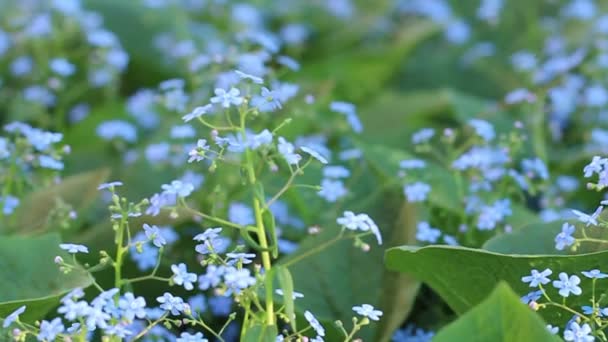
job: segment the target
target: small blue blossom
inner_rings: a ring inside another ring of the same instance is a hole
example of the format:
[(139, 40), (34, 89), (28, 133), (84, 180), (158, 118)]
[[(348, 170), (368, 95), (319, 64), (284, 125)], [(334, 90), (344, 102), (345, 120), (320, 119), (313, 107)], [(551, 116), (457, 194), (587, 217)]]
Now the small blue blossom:
[(311, 148), (306, 146), (301, 146), (300, 149), (304, 152), (308, 154), (312, 157), (318, 161), (322, 164), (327, 164), (328, 162), (328, 160), (322, 155), (318, 152)]
[(149, 270), (154, 268), (157, 262), (159, 256), (159, 252), (158, 248), (154, 247), (148, 243), (142, 244), (141, 252), (137, 251), (136, 247), (134, 245), (131, 249), (130, 257), (135, 263), (137, 267), (140, 271), (144, 271)]
[(383, 314), (381, 310), (375, 310), (374, 307), (368, 304), (363, 304), (360, 306), (355, 306), (351, 309), (363, 317), (367, 317), (372, 320), (377, 321), (378, 321)]
[(564, 332), (564, 341), (585, 342), (591, 342), (595, 340), (594, 336), (591, 335), (592, 330), (590, 326), (586, 323), (581, 326), (576, 322), (572, 322)]
[(111, 140), (119, 138), (131, 143), (137, 141), (137, 133), (136, 128), (132, 124), (125, 121), (119, 120), (110, 120), (102, 123), (98, 126), (96, 131), (98, 136), (106, 140)]
[(325, 330), (318, 320), (317, 320), (311, 312), (307, 310), (304, 314), (305, 318), (316, 333), (320, 336), (325, 336)]
[(226, 267), (224, 275), (224, 280), (227, 287), (232, 291), (238, 294), (241, 290), (246, 289), (256, 284), (256, 278), (251, 275), (251, 271), (248, 269), (238, 269), (234, 267)]
[(65, 328), (62, 323), (60, 318), (54, 318), (51, 322), (45, 320), (41, 321), (39, 333), (37, 337), (39, 341), (54, 341), (57, 336), (58, 335), (64, 332)]
[(161, 297), (157, 297), (157, 302), (161, 303), (160, 308), (171, 313), (172, 315), (177, 316), (185, 310), (185, 305), (183, 299), (179, 297), (176, 297), (166, 291)]
[(577, 210), (572, 210), (572, 213), (576, 215), (579, 221), (585, 223), (587, 227), (588, 226), (592, 225), (597, 227), (598, 223), (597, 219), (604, 208), (601, 206), (596, 209), (596, 211), (591, 215), (589, 215)]
[(581, 295), (582, 291), (578, 284), (580, 284), (580, 279), (577, 275), (568, 276), (566, 273), (562, 272), (558, 275), (560, 280), (553, 281), (553, 286), (559, 290), (559, 294), (564, 297), (568, 297), (570, 293), (577, 295)]
[(230, 204), (228, 211), (228, 217), (231, 222), (244, 226), (249, 225), (255, 223), (254, 213), (252, 208), (245, 204), (240, 202), (234, 202)]
[(538, 291), (533, 291), (529, 293), (522, 297), (521, 296), (521, 300), (524, 304), (528, 304), (531, 302), (536, 301), (542, 297), (543, 291), (541, 290), (536, 290)]
[(192, 334), (186, 332), (182, 332), (179, 338), (176, 339), (176, 342), (208, 342), (208, 339), (203, 338), (203, 333), (199, 332)]
[(194, 273), (188, 273), (185, 263), (179, 263), (181, 264), (171, 266), (171, 269), (174, 274), (172, 278), (173, 282), (178, 285), (183, 285), (186, 290), (191, 290), (194, 288), (193, 283), (197, 281), (197, 275)]
[(206, 139), (199, 139), (195, 148), (192, 149), (189, 153), (190, 158), (188, 159), (188, 163), (197, 162), (204, 160), (206, 156), (206, 152), (210, 150), (210, 146), (207, 143)]
[(158, 227), (154, 225), (151, 226), (147, 224), (143, 224), (143, 228), (146, 236), (155, 246), (160, 248), (164, 246), (167, 242), (160, 232)]
[(185, 183), (179, 180), (174, 180), (169, 184), (165, 184), (161, 186), (164, 192), (168, 194), (174, 194), (178, 196), (183, 198), (187, 197), (191, 194), (194, 189), (193, 184)]
[(118, 306), (121, 310), (122, 317), (128, 321), (128, 322), (132, 322), (136, 317), (140, 319), (145, 318), (147, 313), (145, 309), (146, 305), (145, 299), (142, 297), (135, 297), (132, 292), (127, 292), (120, 298), (118, 302)]
[(584, 174), (584, 177), (588, 178), (592, 176), (592, 175), (596, 173), (599, 174), (608, 164), (608, 158), (602, 158), (598, 156), (594, 156), (589, 164), (585, 166), (583, 170)]
[(210, 100), (211, 103), (216, 104), (220, 103), (223, 108), (228, 108), (232, 105), (238, 106), (242, 104), (244, 100), (240, 95), (240, 91), (235, 88), (231, 88), (227, 93), (224, 89), (216, 88), (214, 92), (216, 96), (212, 97)]
[(97, 189), (100, 190), (107, 189), (111, 189), (123, 185), (123, 183), (119, 181), (115, 181), (113, 182), (103, 183), (99, 185)]
[(41, 155), (38, 157), (38, 161), (40, 165), (40, 167), (55, 170), (63, 170), (64, 168), (64, 163), (50, 156), (45, 155)]
[(592, 279), (601, 279), (608, 278), (608, 274), (605, 274), (601, 272), (601, 271), (597, 269), (592, 269), (594, 270), (586, 271), (582, 271), (581, 273), (586, 277)]
[(235, 70), (234, 73), (242, 79), (248, 79), (257, 84), (263, 84), (264, 82), (262, 78), (260, 77), (259, 77), (245, 73), (239, 70)]
[(188, 124), (183, 124), (185, 125), (176, 125), (171, 127), (170, 133), (170, 137), (173, 139), (179, 139), (192, 138), (196, 136), (196, 132), (194, 128), (192, 126)]
[(575, 227), (567, 222), (563, 224), (561, 232), (555, 237), (555, 246), (557, 250), (562, 250), (566, 247), (570, 246), (574, 244), (576, 240), (572, 235), (575, 231)]
[(199, 289), (204, 291), (216, 287), (221, 283), (223, 275), (224, 275), (227, 267), (223, 266), (209, 265), (206, 270), (206, 273), (199, 276), (198, 282), (199, 286)]
[(429, 192), (430, 192), (431, 188), (428, 184), (421, 182), (417, 182), (412, 184), (404, 186), (403, 191), (409, 202), (421, 202), (426, 200)]
[(559, 327), (548, 324), (546, 327), (549, 332), (554, 335), (557, 335), (559, 332)]
[(59, 247), (64, 250), (69, 251), (67, 252), (73, 254), (82, 253), (88, 253), (89, 251), (87, 247), (83, 245), (75, 244), (60, 244)]
[(530, 283), (529, 286), (532, 287), (537, 287), (541, 284), (544, 285), (550, 282), (550, 278), (546, 278), (553, 273), (550, 269), (546, 269), (542, 272), (538, 272), (538, 270), (534, 269), (531, 270), (531, 275), (522, 277), (521, 281), (525, 283)]
[(492, 141), (495, 137), (495, 132), (493, 126), (488, 122), (484, 120), (478, 119), (472, 119), (467, 123), (473, 127), (476, 132), (476, 134), (483, 138), (486, 142)]
[(198, 107), (195, 108), (192, 112), (188, 114), (183, 116), (182, 119), (186, 122), (188, 122), (196, 118), (198, 118), (204, 115), (209, 113), (212, 109), (214, 107), (210, 104), (206, 104), (206, 105)]
[(338, 218), (336, 221), (339, 225), (347, 229), (352, 230), (371, 231), (375, 236), (380, 246), (382, 243), (382, 238), (379, 229), (375, 223), (368, 215), (363, 213), (359, 214), (355, 214), (351, 211), (345, 211), (342, 217)]
[(301, 159), (301, 157), (299, 154), (295, 153), (295, 149), (294, 145), (289, 142), (282, 137), (278, 137), (278, 143), (277, 148), (280, 154), (285, 158), (286, 162), (290, 165), (297, 165)]
[(339, 180), (323, 179), (321, 183), (321, 189), (318, 193), (318, 195), (326, 200), (331, 203), (335, 202), (339, 199), (347, 195), (348, 191), (345, 187), (343, 182)]
[(425, 143), (429, 141), (435, 134), (435, 130), (431, 128), (424, 128), (412, 134), (412, 143), (417, 144)]
[(11, 215), (19, 205), (20, 204), (20, 200), (16, 197), (10, 195), (6, 195), (8, 196), (0, 197), (0, 203), (2, 203), (2, 210), (4, 215)]
[(416, 238), (417, 240), (423, 242), (436, 243), (442, 233), (439, 229), (431, 227), (429, 223), (425, 221), (417, 223), (417, 227)]
[(324, 177), (337, 179), (338, 178), (346, 178), (350, 176), (350, 171), (346, 168), (342, 166), (338, 165), (331, 165), (323, 168), (323, 175)]
[(406, 170), (411, 169), (421, 169), (426, 167), (426, 163), (424, 160), (416, 159), (410, 159), (406, 160), (402, 160), (399, 165), (400, 167), (401, 168)]
[(5, 318), (4, 317), (3, 326), (4, 329), (8, 328), (11, 324), (18, 320), (20, 315), (26, 310), (26, 306), (25, 305), (20, 307), (14, 311)]
[[(298, 298), (303, 298), (304, 296), (303, 294), (295, 291), (292, 291), (292, 299), (294, 300)], [(276, 293), (281, 296), (284, 296), (284, 291), (281, 289), (276, 289), (275, 292)]]
[(256, 256), (256, 255), (252, 253), (227, 253), (226, 256), (229, 259), (233, 259), (228, 262), (229, 265), (234, 264), (238, 262), (240, 262), (243, 264), (248, 264), (252, 263), (252, 258), (253, 260)]
[(70, 76), (74, 74), (76, 70), (76, 67), (71, 63), (67, 60), (63, 58), (55, 58), (50, 61), (50, 67), (53, 72), (61, 76), (66, 77)]

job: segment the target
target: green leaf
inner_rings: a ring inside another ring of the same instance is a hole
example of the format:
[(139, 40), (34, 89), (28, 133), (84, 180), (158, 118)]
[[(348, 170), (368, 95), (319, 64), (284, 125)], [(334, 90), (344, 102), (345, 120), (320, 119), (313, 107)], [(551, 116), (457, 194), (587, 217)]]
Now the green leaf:
[(247, 329), (245, 336), (243, 336), (242, 341), (247, 342), (275, 342), (278, 334), (278, 330), (276, 325), (269, 326), (257, 324)]
[(443, 342), (460, 341), (478, 342), (487, 341), (497, 342), (526, 341), (561, 341), (558, 337), (548, 332), (545, 324), (541, 318), (527, 306), (521, 303), (519, 298), (505, 283), (501, 282), (486, 299), (455, 321), (444, 328), (434, 337), (433, 341)]
[(282, 300), (285, 307), (285, 314), (287, 315), (290, 324), (293, 331), (297, 331), (295, 315), (295, 311), (293, 293), (294, 293), (293, 286), (293, 280), (291, 274), (287, 268), (282, 266), (277, 266), (276, 269), (278, 281), (281, 288), (283, 292)]
[[(555, 237), (560, 232), (564, 222), (560, 221), (555, 222), (530, 224), (509, 234), (503, 234), (493, 237), (484, 244), (483, 248), (493, 252), (508, 254), (556, 255), (575, 255), (602, 251), (607, 249), (608, 245), (604, 243), (584, 242), (576, 251), (572, 251), (568, 248), (560, 251), (555, 248)], [(586, 228), (587, 237), (608, 241), (608, 230), (601, 228), (592, 229)], [(583, 225), (579, 222), (571, 221), (568, 223), (578, 226), (573, 236), (578, 238), (582, 238), (582, 229)]]
[(71, 256), (59, 248), (61, 241), (58, 234), (52, 233), (39, 236), (29, 237), (0, 237), (0, 278), (4, 281), (0, 282), (0, 317), (5, 317), (20, 306), (26, 305), (26, 311), (21, 317), (24, 321), (29, 322), (41, 318), (58, 303), (60, 297), (76, 287), (85, 288), (92, 284), (92, 279), (86, 271), (78, 267), (67, 275), (60, 272), (58, 267), (54, 262), (55, 256), (60, 256), (67, 261), (72, 260)]
[(71, 206), (78, 212), (88, 207), (97, 198), (98, 192), (97, 187), (106, 180), (110, 172), (106, 168), (79, 174), (65, 178), (61, 183), (32, 193), (25, 197), (15, 213), (15, 223), (10, 226), (14, 227), (11, 230), (21, 233), (26, 233), (39, 232), (47, 228), (48, 218), (52, 211), (56, 208), (57, 200), (60, 200)]
[[(437, 292), (456, 313), (462, 314), (482, 301), (492, 290), (499, 281), (506, 281), (519, 295), (524, 295), (534, 290), (521, 281), (521, 277), (529, 274), (532, 269), (542, 270), (549, 267), (553, 272), (553, 277), (562, 272), (569, 274), (578, 274), (582, 271), (604, 267), (608, 252), (603, 252), (570, 256), (548, 255), (531, 255), (503, 254), (477, 249), (447, 246), (438, 246), (418, 247), (404, 246), (389, 249), (386, 254), (385, 264), (390, 269), (410, 274), (426, 283)], [(545, 319), (552, 323), (564, 323), (571, 317), (571, 313), (548, 307), (540, 312)], [(590, 295), (585, 293), (580, 296), (572, 296), (567, 299), (569, 307), (578, 307), (588, 304)], [(601, 293), (608, 291), (608, 283), (597, 282), (596, 292)], [(550, 286), (547, 290), (550, 297), (556, 300), (561, 300), (555, 289)], [(583, 289), (591, 289), (591, 280), (581, 276)]]

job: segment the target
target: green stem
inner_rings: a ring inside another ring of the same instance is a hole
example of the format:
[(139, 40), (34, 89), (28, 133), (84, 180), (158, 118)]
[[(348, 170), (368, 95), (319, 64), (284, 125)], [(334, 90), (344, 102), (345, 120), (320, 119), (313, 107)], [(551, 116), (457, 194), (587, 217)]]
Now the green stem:
[(117, 248), (114, 269), (115, 267), (115, 287), (120, 289), (122, 284), (122, 274), (121, 274), (124, 252), (123, 242), (124, 238), (124, 230), (126, 223), (126, 214), (123, 213), (118, 229), (117, 233), (116, 242)]

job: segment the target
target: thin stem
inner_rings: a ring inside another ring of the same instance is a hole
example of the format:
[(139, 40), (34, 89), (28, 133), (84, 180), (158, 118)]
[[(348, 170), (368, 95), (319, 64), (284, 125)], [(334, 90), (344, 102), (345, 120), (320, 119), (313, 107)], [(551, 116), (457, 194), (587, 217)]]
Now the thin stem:
[(281, 265), (285, 267), (288, 267), (300, 261), (329, 247), (335, 243), (343, 239), (347, 239), (352, 237), (343, 238), (343, 231), (341, 231), (339, 235), (338, 235), (332, 239), (325, 242), (298, 255), (299, 256), (290, 259)]
[(115, 268), (115, 287), (119, 289), (121, 285), (122, 281), (121, 277), (122, 277), (121, 271), (122, 269), (123, 256), (124, 252), (123, 242), (124, 238), (124, 229), (126, 221), (126, 214), (123, 213), (120, 223), (118, 227), (117, 236), (116, 241), (117, 249), (114, 268)]
[(200, 216), (203, 218), (218, 224), (228, 227), (240, 230), (246, 230), (250, 232), (257, 232), (257, 229), (255, 227), (247, 226), (243, 226), (223, 219), (213, 216), (208, 215), (194, 209), (188, 206), (185, 201), (182, 200), (182, 205), (183, 203), (185, 209), (196, 215)]
[(137, 335), (133, 338), (133, 341), (135, 341), (143, 337), (155, 326), (164, 320), (167, 316), (167, 315), (165, 312), (160, 318), (155, 321), (154, 321)]

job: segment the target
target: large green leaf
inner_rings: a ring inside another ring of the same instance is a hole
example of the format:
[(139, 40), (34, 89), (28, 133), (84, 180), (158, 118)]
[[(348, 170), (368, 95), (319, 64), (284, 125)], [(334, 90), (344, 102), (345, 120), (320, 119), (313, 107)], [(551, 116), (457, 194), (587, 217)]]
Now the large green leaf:
[[(542, 270), (549, 267), (553, 272), (552, 278), (556, 279), (559, 272), (570, 274), (578, 274), (582, 271), (599, 268), (603, 269), (608, 259), (608, 252), (602, 252), (569, 256), (549, 255), (529, 255), (501, 254), (483, 250), (460, 247), (444, 246), (413, 247), (405, 246), (387, 250), (385, 264), (390, 269), (410, 274), (426, 283), (442, 297), (455, 312), (462, 314), (481, 302), (492, 290), (498, 282), (505, 281), (521, 296), (534, 290), (521, 281), (521, 277), (529, 274), (532, 269)], [(549, 322), (565, 322), (571, 317), (570, 313), (552, 309), (545, 309), (540, 312)], [(570, 296), (566, 302), (572, 307), (578, 307), (589, 304), (590, 293), (584, 293), (580, 296)], [(608, 290), (608, 282), (598, 282), (596, 292), (602, 293)], [(548, 294), (555, 300), (561, 300), (553, 286), (548, 288)], [(582, 289), (590, 289), (591, 281), (582, 276)]]
[(62, 182), (56, 185), (31, 193), (25, 197), (15, 213), (14, 223), (11, 226), (12, 230), (21, 233), (27, 233), (38, 232), (46, 228), (49, 216), (56, 207), (58, 199), (74, 208), (78, 212), (89, 207), (98, 195), (97, 187), (106, 180), (109, 174), (109, 169), (100, 169), (93, 171), (79, 174), (65, 178)]
[[(564, 222), (558, 221), (553, 222), (530, 224), (509, 234), (504, 234), (498, 235), (489, 240), (484, 244), (483, 248), (493, 252), (508, 254), (558, 255), (572, 255), (590, 253), (601, 251), (608, 249), (608, 244), (604, 243), (590, 242), (584, 242), (573, 252), (569, 247), (561, 251), (555, 248), (555, 236), (560, 233)], [(586, 228), (586, 234), (588, 238), (592, 238), (600, 240), (608, 241), (608, 233), (605, 228)], [(582, 238), (582, 229), (583, 224), (571, 221), (567, 223), (578, 226), (573, 236), (578, 238)]]
[(548, 332), (542, 319), (528, 307), (521, 303), (517, 295), (511, 290), (507, 284), (501, 282), (493, 291), (490, 296), (457, 320), (441, 330), (432, 341), (445, 342), (460, 341), (480, 342), (490, 341), (494, 342), (529, 341), (561, 341), (558, 337), (553, 335)]
[(26, 305), (27, 309), (22, 316), (23, 321), (31, 321), (41, 318), (58, 303), (59, 298), (69, 291), (77, 287), (85, 288), (92, 284), (92, 279), (88, 273), (78, 267), (68, 274), (63, 274), (54, 262), (55, 256), (60, 256), (65, 260), (72, 260), (71, 256), (59, 248), (61, 241), (58, 234), (52, 233), (39, 236), (29, 237), (0, 237), (0, 277), (2, 281), (0, 285), (0, 317), (4, 317), (22, 305)]

